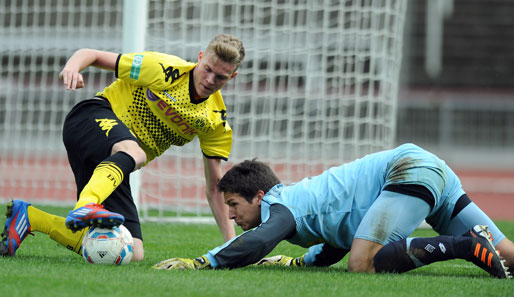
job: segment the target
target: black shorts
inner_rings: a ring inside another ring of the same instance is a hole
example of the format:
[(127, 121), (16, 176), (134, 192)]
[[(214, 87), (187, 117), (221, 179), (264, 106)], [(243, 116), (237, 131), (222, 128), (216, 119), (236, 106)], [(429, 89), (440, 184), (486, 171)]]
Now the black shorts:
[[(77, 187), (77, 200), (81, 191), (89, 181), (97, 165), (111, 155), (111, 151), (114, 144), (123, 140), (131, 140), (138, 141), (128, 128), (113, 112), (109, 103), (106, 99), (89, 99), (76, 104), (66, 117), (63, 127), (63, 141), (67, 152), (70, 165), (74, 174)], [(131, 233), (133, 237), (142, 239), (142, 235), (138, 212), (132, 197), (129, 181), (129, 176), (125, 176), (124, 180), (112, 194), (102, 203), (107, 210), (121, 214), (125, 217), (124, 225)]]

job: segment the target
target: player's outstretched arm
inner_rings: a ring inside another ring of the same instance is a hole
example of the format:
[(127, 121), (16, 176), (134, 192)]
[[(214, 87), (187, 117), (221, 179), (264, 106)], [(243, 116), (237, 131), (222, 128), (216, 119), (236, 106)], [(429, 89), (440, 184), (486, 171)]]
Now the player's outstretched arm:
[(272, 266), (274, 265), (279, 266), (295, 266), (299, 267), (308, 266), (329, 266), (338, 262), (350, 251), (346, 249), (335, 248), (326, 243), (324, 244), (319, 244), (311, 247), (308, 252), (302, 256), (295, 258), (287, 256), (281, 255), (270, 257), (264, 258), (255, 264), (259, 265)]
[(211, 269), (210, 263), (207, 257), (203, 256), (195, 259), (181, 258), (173, 258), (161, 261), (153, 266), (154, 269), (165, 270), (186, 270), (207, 269)]
[(222, 177), (221, 163), (221, 159), (211, 159), (204, 156), (203, 159), (206, 184), (206, 196), (213, 215), (218, 226), (223, 236), (225, 242), (235, 237), (235, 232), (234, 223), (229, 218), (228, 211), (228, 207), (225, 205), (222, 193), (217, 189), (216, 185)]
[(79, 72), (91, 65), (100, 68), (113, 71), (115, 70), (116, 62), (118, 55), (117, 53), (102, 51), (91, 49), (80, 49), (73, 54), (67, 62), (62, 71), (60, 72), (59, 77), (63, 82), (67, 90), (73, 90), (83, 88), (85, 84), (83, 77)]
[(279, 204), (275, 204), (270, 207), (270, 214), (268, 220), (262, 223), (257, 227), (247, 231), (237, 236), (219, 247), (213, 249), (201, 257), (195, 259), (177, 258), (173, 258), (157, 263), (153, 268), (160, 269), (197, 269), (212, 268), (216, 269), (231, 268), (238, 268), (247, 266), (256, 263), (266, 255), (281, 241), (287, 238), (291, 238), (295, 233), (295, 221), (293, 215), (285, 206)]

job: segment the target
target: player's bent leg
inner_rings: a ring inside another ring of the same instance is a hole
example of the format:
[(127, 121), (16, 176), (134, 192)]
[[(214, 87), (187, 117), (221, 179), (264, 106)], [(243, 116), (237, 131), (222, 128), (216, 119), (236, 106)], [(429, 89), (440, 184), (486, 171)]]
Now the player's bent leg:
[(65, 218), (53, 215), (38, 209), (29, 203), (19, 200), (12, 200), (7, 207), (7, 220), (2, 234), (3, 238), (0, 248), (0, 254), (14, 256), (16, 252), (19, 248), (21, 243), (25, 238), (27, 234), (32, 234), (32, 232), (40, 232), (48, 235), (52, 239), (70, 250), (80, 254), (81, 244), (85, 231), (81, 232), (73, 233), (64, 226)]
[(470, 229), (477, 225), (483, 225), (488, 227), (488, 230), (491, 234), (493, 239), (493, 243), (496, 247), (505, 237), (505, 236), (491, 219), (474, 203), (470, 202), (467, 206), (462, 209), (449, 220), (447, 225), (438, 226), (437, 228), (433, 228), (440, 234), (445, 235), (459, 236), (468, 233)]
[(90, 203), (97, 204), (102, 204), (116, 189), (133, 170), (135, 167), (135, 160), (127, 153), (120, 151), (108, 157), (98, 164), (94, 170), (88, 182), (80, 192), (79, 199), (74, 208), (77, 209)]
[[(118, 226), (124, 222), (124, 217), (120, 214), (105, 210), (101, 204), (118, 188), (133, 170), (136, 166), (136, 162), (132, 156), (123, 151), (118, 151), (100, 163), (95, 169), (89, 181), (80, 193), (79, 199), (74, 209), (68, 215), (66, 221), (66, 226), (73, 231), (77, 231), (90, 226), (99, 226), (105, 228), (110, 228)], [(131, 140), (126, 140), (118, 143), (135, 144), (142, 152), (137, 143)], [(140, 156), (138, 161), (143, 161)]]
[(430, 210), (429, 204), (423, 200), (419, 198), (403, 194), (387, 191), (383, 191), (367, 212), (360, 224), (355, 234), (349, 258), (349, 270), (357, 272), (374, 272), (373, 259), (375, 255), (384, 245), (405, 238), (414, 231), (428, 214)]
[(82, 232), (73, 232), (65, 227), (65, 218), (60, 216), (53, 215), (37, 208), (32, 205), (27, 208), (28, 216), (31, 226), (33, 232), (40, 232), (49, 235), (50, 238), (68, 249), (78, 254), (81, 254), (81, 245), (83, 237), (88, 229), (83, 229)]
[(469, 255), (471, 248), (471, 238), (447, 236), (438, 236), (430, 238), (408, 238), (387, 244), (377, 252), (373, 260), (376, 272), (395, 273), (403, 273), (419, 267), (427, 265), (435, 262), (458, 258), (464, 258)]
[(367, 272), (372, 273), (376, 271), (374, 266), (373, 259), (375, 255), (379, 250), (383, 248), (383, 245), (368, 240), (362, 239), (357, 238), (353, 240), (348, 262), (348, 270), (351, 272)]
[(146, 162), (147, 158), (146, 154), (136, 141), (130, 140), (123, 140), (113, 145), (111, 154), (113, 155), (119, 152), (123, 152), (127, 154), (133, 158), (135, 165), (133, 170), (140, 169)]
[(508, 270), (504, 265), (504, 261), (501, 260), (493, 245), (486, 227), (481, 225), (476, 225), (473, 229), (469, 230), (469, 236), (449, 236), (443, 235), (430, 238), (409, 238), (387, 244), (377, 252), (374, 259), (375, 272), (390, 272), (401, 273), (426, 265), (436, 262), (452, 259), (464, 259), (473, 263), (486, 271), (491, 275), (498, 278), (511, 278)]
[[(474, 203), (467, 198), (470, 202), (450, 219), (447, 225), (441, 225), (437, 231), (441, 234), (445, 234), (457, 236), (464, 234), (471, 235), (470, 231), (477, 225), (487, 226), (487, 233), (492, 237), (491, 240), (492, 244), (499, 253), (501, 258), (505, 259), (506, 266), (510, 269), (511, 275), (514, 268), (514, 244), (508, 239), (505, 236), (492, 220)], [(493, 253), (496, 253), (492, 247)]]
[(131, 261), (142, 261), (144, 258), (144, 251), (143, 242), (141, 239), (137, 238), (133, 238), (134, 246), (134, 254)]

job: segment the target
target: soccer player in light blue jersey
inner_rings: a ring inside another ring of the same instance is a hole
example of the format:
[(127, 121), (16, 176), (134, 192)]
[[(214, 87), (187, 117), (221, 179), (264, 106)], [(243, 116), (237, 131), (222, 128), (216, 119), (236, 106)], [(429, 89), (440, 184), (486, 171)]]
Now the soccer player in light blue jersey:
[[(295, 266), (328, 266), (340, 261), (349, 251), (348, 270), (355, 272), (404, 272), (435, 262), (458, 258), (468, 260), (497, 278), (511, 278), (509, 268), (514, 268), (514, 245), (498, 228), (490, 218), (473, 203), (463, 190), (458, 177), (441, 159), (413, 144), (404, 144), (394, 149), (371, 154), (350, 163), (328, 169), (319, 176), (306, 178), (299, 182), (288, 186), (281, 184), (273, 171), (265, 164), (255, 160), (242, 162), (230, 169), (218, 183), (218, 189), (224, 193), (225, 202), (229, 207), (229, 215), (245, 232), (228, 242), (195, 259), (173, 258), (158, 263), (153, 267), (161, 269), (237, 268), (253, 264)], [(308, 252), (297, 259), (281, 255), (263, 259), (282, 239), (307, 248)], [(429, 238), (408, 237), (420, 224), (425, 219), (440, 236)], [(502, 251), (502, 259), (497, 249)]]

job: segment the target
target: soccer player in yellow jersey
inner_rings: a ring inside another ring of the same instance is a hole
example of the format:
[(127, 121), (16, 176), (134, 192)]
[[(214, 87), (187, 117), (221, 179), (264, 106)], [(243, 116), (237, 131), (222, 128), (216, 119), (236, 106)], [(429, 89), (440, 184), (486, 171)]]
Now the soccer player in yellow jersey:
[(226, 242), (235, 236), (233, 223), (229, 220), (228, 211), (223, 198), (216, 185), (222, 176), (221, 161), (229, 158), (232, 142), (232, 131), (226, 120), (226, 109), (219, 89), (236, 76), (245, 54), (244, 46), (238, 38), (227, 34), (215, 36), (205, 51), (198, 52), (198, 63), (188, 62), (176, 56), (154, 52), (120, 54), (90, 49), (80, 49), (72, 55), (59, 75), (68, 91), (84, 87), (85, 82), (80, 72), (90, 65), (115, 72), (117, 80), (91, 99), (80, 102), (67, 115), (63, 128), (63, 139), (77, 186), (78, 202), (66, 218), (51, 215), (38, 209), (24, 201), (14, 200), (8, 206), (7, 218), (0, 246), (0, 254), (14, 256), (22, 241), (29, 232), (38, 231), (45, 233), (64, 246), (80, 254), (81, 240), (89, 226), (113, 227), (124, 224), (130, 231), (134, 239), (134, 260), (142, 260), (144, 256), (142, 236), (138, 213), (131, 194), (128, 177), (131, 172), (140, 168), (162, 153), (172, 145), (181, 146), (198, 137), (203, 154), (207, 201)]

